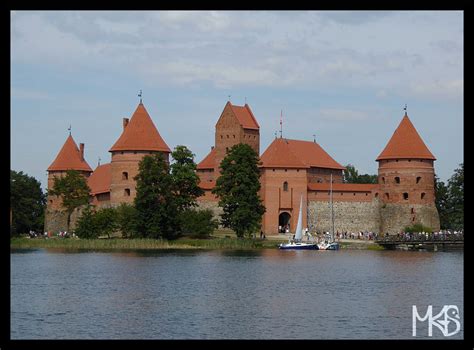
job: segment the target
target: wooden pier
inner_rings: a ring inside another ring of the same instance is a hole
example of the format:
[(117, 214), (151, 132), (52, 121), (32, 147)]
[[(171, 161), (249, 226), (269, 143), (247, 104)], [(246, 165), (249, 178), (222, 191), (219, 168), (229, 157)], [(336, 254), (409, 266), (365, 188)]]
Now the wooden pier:
[(378, 239), (374, 242), (387, 249), (392, 250), (396, 249), (407, 250), (426, 250), (437, 251), (460, 250), (464, 250), (464, 234), (443, 234), (437, 235), (431, 234), (427, 236), (424, 234), (412, 234), (410, 235), (405, 235), (401, 236), (397, 235), (389, 235)]

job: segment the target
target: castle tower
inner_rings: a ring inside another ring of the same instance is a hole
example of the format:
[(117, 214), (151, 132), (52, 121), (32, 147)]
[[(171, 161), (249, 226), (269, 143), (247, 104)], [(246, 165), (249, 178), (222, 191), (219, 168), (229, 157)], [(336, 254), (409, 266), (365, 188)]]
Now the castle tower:
[(115, 205), (122, 203), (132, 203), (136, 195), (136, 184), (134, 178), (138, 173), (138, 169), (139, 163), (144, 156), (156, 153), (161, 153), (165, 156), (165, 160), (169, 162), (170, 149), (160, 135), (142, 102), (141, 101), (130, 119), (126, 118), (123, 119), (123, 131), (120, 137), (110, 149), (111, 154), (111, 165), (110, 204)]
[(240, 143), (244, 143), (250, 145), (259, 155), (260, 138), (259, 129), (259, 125), (248, 104), (241, 106), (232, 105), (229, 100), (225, 105), (224, 109), (215, 126), (215, 143), (208, 154), (201, 162), (197, 164), (197, 173), (203, 186), (207, 186), (211, 183), (213, 184), (219, 175), (220, 171), (220, 164), (226, 155), (228, 150), (233, 146)]
[[(54, 185), (54, 177), (60, 178), (65, 176), (67, 170), (77, 170), (86, 178), (88, 178), (92, 172), (92, 170), (84, 158), (84, 143), (80, 143), (79, 149), (72, 136), (70, 134), (61, 149), (52, 163), (47, 169), (48, 175), (48, 191), (52, 189)], [(48, 195), (46, 212), (45, 217), (45, 231), (52, 231), (54, 232), (65, 229), (65, 225), (59, 212), (63, 210), (60, 197)]]
[(405, 112), (405, 115), (386, 146), (376, 160), (379, 162), (378, 175), (379, 190), (375, 196), (382, 202), (380, 215), (381, 221), (380, 232), (394, 234), (401, 231), (406, 227), (418, 223), (439, 231), (439, 216), (435, 204), (434, 173), (434, 163), (436, 159), (426, 146)]
[(260, 137), (259, 132), (259, 125), (248, 104), (241, 106), (232, 105), (229, 100), (226, 104), (222, 113), (215, 126), (215, 155), (214, 170), (217, 175), (219, 174), (220, 163), (226, 155), (228, 149), (237, 144), (244, 143), (249, 145), (259, 154)]

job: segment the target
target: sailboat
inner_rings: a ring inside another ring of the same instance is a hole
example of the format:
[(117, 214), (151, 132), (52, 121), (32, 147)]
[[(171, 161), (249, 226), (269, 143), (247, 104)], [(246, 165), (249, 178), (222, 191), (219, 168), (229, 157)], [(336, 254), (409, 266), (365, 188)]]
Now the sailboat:
[(318, 250), (319, 248), (316, 242), (302, 242), (302, 196), (301, 194), (299, 213), (298, 217), (297, 226), (293, 240), (289, 239), (288, 243), (283, 243), (279, 244), (279, 248), (287, 250), (291, 249), (294, 250), (301, 250), (305, 249)]
[(332, 175), (331, 173), (330, 182), (330, 204), (331, 226), (331, 231), (329, 237), (325, 237), (324, 241), (318, 244), (319, 251), (320, 250), (338, 250), (339, 248), (339, 243), (334, 240), (334, 219), (333, 202), (332, 183), (333, 183), (332, 179)]

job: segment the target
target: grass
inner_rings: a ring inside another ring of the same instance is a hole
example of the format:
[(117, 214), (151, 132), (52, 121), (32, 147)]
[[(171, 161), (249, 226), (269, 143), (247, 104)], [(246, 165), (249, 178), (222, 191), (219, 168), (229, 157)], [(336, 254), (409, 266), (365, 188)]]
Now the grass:
[[(227, 249), (240, 250), (263, 249), (277, 249), (278, 244), (288, 240), (268, 239), (238, 239), (232, 231), (224, 230), (216, 230), (212, 237), (206, 238), (197, 238), (183, 237), (176, 240), (152, 239), (125, 239), (121, 238), (101, 239), (54, 238), (37, 238), (33, 239), (16, 237), (10, 239), (10, 247), (17, 249), (50, 248), (55, 249), (90, 250), (153, 249)], [(383, 250), (384, 248), (372, 242), (368, 243), (364, 242), (340, 242), (341, 249)]]

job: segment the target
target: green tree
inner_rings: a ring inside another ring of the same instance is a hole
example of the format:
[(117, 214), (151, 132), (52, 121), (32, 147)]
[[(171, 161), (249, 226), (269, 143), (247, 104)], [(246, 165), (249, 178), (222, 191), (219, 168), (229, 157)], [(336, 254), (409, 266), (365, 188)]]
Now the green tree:
[(137, 211), (137, 231), (139, 235), (143, 237), (160, 238), (174, 238), (179, 234), (178, 205), (173, 194), (173, 180), (169, 172), (169, 165), (160, 153), (143, 157), (139, 164), (139, 174), (135, 177), (137, 194), (134, 201), (134, 204)]
[(258, 155), (249, 145), (241, 143), (233, 146), (221, 163), (221, 173), (212, 192), (219, 197), (219, 206), (224, 209), (221, 218), (221, 222), (224, 227), (228, 227), (235, 231), (238, 237), (250, 236), (260, 229), (261, 222), (265, 209), (259, 196), (260, 184), (259, 178), (260, 174), (258, 166), (259, 159)]
[(116, 208), (117, 216), (117, 221), (118, 229), (121, 231), (122, 237), (132, 237), (136, 236), (137, 216), (137, 212), (136, 208), (132, 205), (123, 203)]
[(102, 208), (97, 210), (94, 216), (95, 223), (99, 230), (99, 234), (102, 235), (106, 234), (109, 239), (111, 234), (118, 230), (117, 213), (114, 208)]
[(89, 197), (90, 189), (85, 178), (79, 171), (73, 170), (67, 170), (65, 176), (60, 178), (55, 177), (53, 187), (48, 194), (58, 196), (62, 199), (62, 205), (67, 214), (67, 231), (69, 231), (71, 215), (75, 209), (83, 205), (89, 204)]
[(366, 174), (360, 175), (354, 166), (350, 164), (348, 164), (343, 172), (343, 177), (344, 183), (349, 183), (370, 184), (376, 184), (378, 180), (378, 179), (377, 175), (372, 175)]
[(87, 205), (82, 212), (79, 218), (74, 232), (79, 238), (88, 239), (97, 238), (99, 235), (100, 229), (97, 224), (95, 217), (94, 207), (90, 205)]
[(12, 218), (11, 229), (11, 234), (27, 233), (31, 230), (38, 231), (42, 231), (44, 224), (45, 196), (41, 188), (40, 182), (24, 173), (22, 171), (18, 172), (11, 170), (10, 173), (10, 206)]
[(464, 165), (465, 164), (461, 163), (459, 168), (455, 169), (454, 173), (448, 181), (448, 186), (447, 184), (448, 192), (449, 214), (450, 228), (457, 230), (464, 228)]
[(444, 182), (440, 181), (438, 177), (435, 174), (435, 203), (439, 216), (441, 229), (446, 229), (450, 227), (449, 214), (449, 206), (448, 189)]
[(171, 154), (174, 161), (170, 166), (173, 183), (173, 192), (177, 203), (178, 209), (180, 212), (195, 206), (197, 205), (196, 198), (204, 194), (204, 191), (199, 186), (200, 179), (196, 173), (196, 164), (194, 161), (194, 155), (186, 146), (178, 145)]
[(209, 237), (218, 226), (217, 220), (213, 219), (213, 215), (212, 211), (208, 209), (204, 210), (199, 210), (189, 209), (180, 213), (180, 222), (181, 228), (183, 233), (201, 237)]

